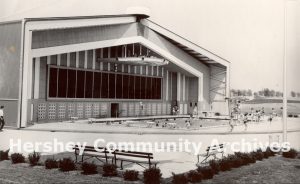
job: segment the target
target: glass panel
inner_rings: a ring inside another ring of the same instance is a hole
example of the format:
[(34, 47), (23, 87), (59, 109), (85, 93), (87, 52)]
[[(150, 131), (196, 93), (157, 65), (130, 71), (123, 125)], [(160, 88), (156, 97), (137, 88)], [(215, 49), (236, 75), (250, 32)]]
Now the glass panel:
[(85, 98), (92, 98), (93, 96), (93, 72), (86, 71), (88, 72), (86, 72), (85, 83)]
[(129, 97), (130, 99), (134, 99), (134, 76), (129, 76)]
[(108, 48), (103, 48), (103, 58), (108, 58)]
[(67, 98), (75, 98), (76, 96), (75, 97), (76, 91), (76, 70), (68, 70), (68, 83)]
[(57, 95), (57, 73), (58, 69), (56, 68), (50, 68), (49, 83), (49, 97), (56, 97)]
[(93, 98), (100, 98), (101, 81), (101, 73), (99, 72), (95, 72), (94, 75), (94, 85), (93, 94)]
[(152, 89), (151, 91), (152, 86), (151, 79), (150, 77), (147, 77), (146, 82), (146, 99), (151, 99)]
[(101, 58), (101, 49), (97, 49), (96, 52), (96, 59)]
[(161, 78), (156, 78), (156, 99), (161, 99)]
[(146, 97), (146, 77), (141, 77), (141, 99), (145, 99)]
[(115, 57), (123, 57), (122, 52), (122, 46), (117, 46), (117, 56)]
[(116, 58), (117, 56), (117, 47), (111, 47), (110, 50), (110, 58)]
[(125, 46), (127, 46), (127, 54), (126, 52), (127, 56), (128, 57), (132, 57), (133, 55), (133, 44), (129, 44)]
[(58, 72), (58, 90), (57, 97), (64, 98), (66, 98), (67, 90), (67, 70), (65, 69), (59, 69)]
[(116, 85), (116, 98), (120, 98), (118, 99), (122, 98), (123, 87), (122, 84), (122, 75), (121, 74), (117, 74)]
[(115, 98), (115, 74), (109, 74), (109, 98)]
[(157, 88), (156, 84), (156, 80), (157, 79), (153, 78), (150, 80), (152, 81), (151, 88), (151, 99), (155, 99), (156, 97), (156, 86)]
[(139, 56), (140, 54), (140, 44), (134, 44), (134, 56)]
[(106, 73), (102, 73), (102, 75), (101, 80), (102, 78), (101, 87), (101, 98), (108, 98), (108, 74)]
[(85, 81), (85, 71), (79, 71), (78, 69), (77, 74), (77, 87), (76, 94), (76, 98), (84, 98), (84, 91), (85, 87), (84, 89), (85, 83), (84, 85)]
[(135, 76), (135, 99), (140, 99), (141, 97), (141, 89), (140, 78), (142, 77), (138, 76)]
[(123, 98), (126, 99), (127, 99), (129, 95), (128, 91), (129, 93), (129, 76), (127, 75), (123, 75)]

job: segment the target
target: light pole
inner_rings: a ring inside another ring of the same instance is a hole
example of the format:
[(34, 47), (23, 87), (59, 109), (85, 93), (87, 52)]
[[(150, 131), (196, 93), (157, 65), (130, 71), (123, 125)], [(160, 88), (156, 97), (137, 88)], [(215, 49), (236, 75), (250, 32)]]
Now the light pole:
[(282, 117), (283, 123), (283, 142), (286, 142), (287, 140), (287, 4), (288, 0), (284, 0), (284, 49), (283, 66), (283, 119)]
[(287, 14), (288, 2), (293, 1), (298, 1), (296, 0), (284, 0), (284, 49), (283, 66), (283, 141), (286, 142), (287, 140)]

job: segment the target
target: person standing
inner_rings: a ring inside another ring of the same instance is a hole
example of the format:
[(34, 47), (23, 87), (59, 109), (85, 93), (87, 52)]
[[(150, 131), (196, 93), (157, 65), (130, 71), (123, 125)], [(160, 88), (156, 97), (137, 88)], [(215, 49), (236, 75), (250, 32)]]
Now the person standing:
[(0, 130), (2, 130), (4, 126), (5, 123), (4, 118), (4, 111), (3, 113), (4, 106), (1, 106), (0, 109)]
[(246, 131), (248, 127), (247, 122), (248, 124), (248, 113), (245, 113), (244, 115), (243, 122), (245, 127), (244, 131)]

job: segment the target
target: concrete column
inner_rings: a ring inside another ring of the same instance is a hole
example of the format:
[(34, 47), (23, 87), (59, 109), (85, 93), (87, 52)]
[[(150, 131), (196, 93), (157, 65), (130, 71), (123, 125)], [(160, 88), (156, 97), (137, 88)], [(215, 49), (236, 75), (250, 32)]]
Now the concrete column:
[(96, 57), (95, 53), (95, 49), (93, 49), (92, 52), (93, 52), (92, 57), (92, 69), (95, 70)]
[(183, 77), (182, 82), (182, 89), (183, 99), (181, 100), (185, 101), (186, 99), (186, 88), (185, 79), (185, 75), (181, 76)]
[(181, 75), (178, 71), (177, 73), (177, 101), (179, 102), (181, 98), (180, 99), (181, 95)]
[(87, 58), (88, 54), (87, 50), (85, 50), (84, 55), (84, 69), (87, 69)]
[(151, 66), (151, 76), (153, 76), (154, 72), (154, 68), (155, 67)]
[(166, 89), (166, 101), (170, 100), (169, 99), (169, 73), (167, 69), (166, 72), (166, 87), (165, 85)]
[(31, 49), (32, 35), (32, 31), (30, 31), (26, 29), (25, 31), (24, 40), (24, 57), (23, 64), (24, 62), (23, 71), (22, 90), (22, 101), (21, 108), (19, 109), (21, 120), (20, 119), (20, 124), (18, 124), (18, 127), (26, 127), (27, 123), (27, 116), (28, 100), (30, 96), (31, 98), (31, 91), (32, 85), (31, 87), (32, 75), (32, 64)]
[(70, 53), (67, 53), (67, 67), (71, 66), (70, 65)]
[(51, 56), (47, 56), (47, 64), (48, 66), (51, 62)]
[(60, 66), (61, 62), (61, 54), (58, 54), (57, 57), (57, 66)]
[(40, 72), (40, 57), (36, 58), (35, 59), (35, 68), (34, 83), (34, 99), (39, 99), (39, 88)]
[(76, 68), (79, 68), (79, 52), (76, 52)]

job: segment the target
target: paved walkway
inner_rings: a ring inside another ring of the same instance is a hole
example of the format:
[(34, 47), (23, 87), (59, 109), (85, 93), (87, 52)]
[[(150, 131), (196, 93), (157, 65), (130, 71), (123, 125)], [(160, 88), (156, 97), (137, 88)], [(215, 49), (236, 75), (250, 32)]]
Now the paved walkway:
[[(157, 127), (148, 128), (144, 123), (140, 125), (138, 123), (133, 126), (129, 127), (117, 123), (109, 125), (102, 123), (96, 123), (90, 124), (86, 121), (70, 122), (64, 122), (46, 123), (36, 124), (32, 126), (25, 128), (24, 130), (48, 131), (67, 132), (97, 133), (114, 133), (118, 134), (122, 133), (131, 134), (229, 134), (227, 133), (235, 134), (272, 133), (278, 133), (282, 132), (282, 125), (281, 118), (278, 118), (271, 122), (264, 121), (259, 123), (253, 122), (249, 122), (245, 128), (244, 124), (234, 125), (233, 129), (230, 128), (229, 124), (224, 124), (216, 125), (212, 122), (213, 125), (199, 128), (195, 129), (179, 128), (174, 129)], [(296, 131), (300, 131), (300, 118), (288, 118), (288, 131), (292, 132)], [(206, 124), (210, 124), (209, 119)]]
[[(88, 145), (93, 145), (95, 140), (99, 139), (103, 139), (105, 143), (112, 142), (131, 142), (135, 144), (139, 142), (149, 142), (161, 149), (161, 151), (154, 153), (154, 159), (160, 161), (159, 167), (162, 171), (164, 177), (171, 176), (171, 172), (178, 173), (185, 172), (195, 168), (196, 157), (193, 151), (180, 152), (177, 146), (167, 152), (165, 142), (173, 142), (178, 145), (186, 140), (196, 143), (201, 143), (199, 152), (204, 153), (207, 146), (216, 140), (220, 143), (229, 143), (226, 147), (226, 153), (231, 153), (231, 143), (240, 143), (244, 141), (252, 143), (259, 141), (265, 144), (269, 142), (270, 137), (277, 137), (280, 141), (283, 133), (278, 133), (281, 129), (281, 124), (279, 120), (270, 124), (266, 122), (258, 124), (249, 124), (246, 131), (244, 126), (238, 126), (234, 127), (233, 131), (229, 133), (229, 126), (225, 126), (210, 128), (204, 128), (200, 130), (181, 130), (150, 128), (128, 127), (120, 127), (108, 126), (101, 124), (71, 123), (57, 123), (39, 124), (29, 128), (17, 130), (11, 129), (4, 129), (0, 134), (0, 150), (4, 150), (9, 148), (10, 141), (13, 141), (16, 145), (19, 138), (22, 146), (25, 142), (36, 143), (54, 142), (55, 138), (58, 142), (66, 143), (71, 142), (87, 142)], [(288, 140), (295, 149), (300, 149), (300, 131), (295, 131), (300, 129), (300, 119), (289, 119), (288, 128), (291, 130), (288, 134)], [(45, 153), (44, 148), (40, 146), (37, 151), (43, 152), (45, 154), (50, 154), (67, 151), (65, 150), (56, 150)], [(136, 165), (131, 165), (127, 168), (133, 168), (141, 171), (144, 169)], [(20, 152), (27, 154), (23, 149), (16, 152)]]

